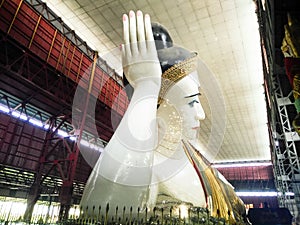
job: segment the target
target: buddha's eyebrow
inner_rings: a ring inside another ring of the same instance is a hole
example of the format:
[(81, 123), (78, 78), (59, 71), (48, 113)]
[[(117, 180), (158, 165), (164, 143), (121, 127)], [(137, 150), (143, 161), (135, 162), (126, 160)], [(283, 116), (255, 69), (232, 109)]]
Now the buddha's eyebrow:
[(187, 96), (183, 97), (185, 98), (188, 98), (193, 97), (199, 95), (201, 95), (200, 91), (199, 93), (194, 94)]

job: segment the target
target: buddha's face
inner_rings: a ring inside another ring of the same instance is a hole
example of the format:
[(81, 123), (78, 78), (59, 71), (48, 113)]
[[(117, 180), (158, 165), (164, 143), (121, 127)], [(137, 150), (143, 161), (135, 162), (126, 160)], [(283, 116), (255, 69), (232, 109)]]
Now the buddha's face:
[(182, 120), (182, 137), (186, 139), (191, 140), (197, 138), (197, 134), (199, 130), (200, 126), (200, 120), (205, 119), (205, 114), (199, 99), (199, 83), (197, 79), (197, 75), (195, 71), (194, 74), (189, 74), (191, 75), (185, 77), (179, 81), (170, 89), (164, 99), (170, 103), (177, 111), (180, 115)]

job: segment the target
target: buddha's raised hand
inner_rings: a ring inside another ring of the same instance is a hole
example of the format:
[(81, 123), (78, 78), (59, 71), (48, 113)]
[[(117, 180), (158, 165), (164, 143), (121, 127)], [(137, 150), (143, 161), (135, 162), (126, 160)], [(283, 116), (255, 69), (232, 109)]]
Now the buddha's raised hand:
[(126, 77), (129, 82), (134, 88), (142, 81), (151, 81), (156, 83), (160, 88), (161, 78), (161, 69), (158, 58), (154, 40), (151, 25), (150, 17), (147, 13), (144, 18), (142, 11), (137, 11), (137, 13), (130, 11), (129, 16), (125, 14), (123, 16), (123, 33), (124, 43), (122, 47), (122, 59), (123, 71)]

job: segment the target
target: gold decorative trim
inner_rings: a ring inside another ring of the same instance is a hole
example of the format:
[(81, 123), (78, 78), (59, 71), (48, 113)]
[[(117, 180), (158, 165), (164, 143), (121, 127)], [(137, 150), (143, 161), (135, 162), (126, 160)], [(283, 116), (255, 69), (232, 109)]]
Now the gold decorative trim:
[(167, 92), (173, 85), (184, 77), (188, 75), (197, 69), (197, 55), (195, 52), (195, 55), (179, 63), (174, 65), (168, 69), (162, 74), (162, 78), (161, 87), (159, 95), (158, 104), (162, 104), (161, 103)]

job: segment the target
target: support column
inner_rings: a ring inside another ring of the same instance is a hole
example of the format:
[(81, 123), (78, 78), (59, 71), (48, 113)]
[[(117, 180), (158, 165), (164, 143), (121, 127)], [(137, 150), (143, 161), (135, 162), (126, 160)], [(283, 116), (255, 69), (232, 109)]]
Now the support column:
[(29, 192), (27, 199), (27, 206), (26, 211), (25, 211), (23, 220), (27, 223), (29, 224), (31, 222), (33, 210), (36, 203), (40, 196), (41, 192), (40, 183), (36, 177), (36, 180), (32, 185)]
[[(60, 200), (61, 206), (59, 216), (59, 222), (61, 222), (68, 219), (69, 210), (72, 202), (73, 187), (73, 183), (75, 176), (76, 172), (76, 168), (80, 150), (77, 143), (76, 142), (73, 146), (73, 150), (71, 154), (69, 156), (70, 166), (68, 172), (68, 179), (64, 180), (63, 183), (60, 194)], [(89, 104), (90, 99), (90, 95), (92, 90), (96, 66), (98, 58), (98, 54), (96, 51), (94, 54), (94, 58), (91, 72), (87, 94), (85, 101), (85, 105), (82, 118), (81, 119), (80, 129), (79, 135), (76, 141), (80, 141), (82, 136), (83, 130), (85, 123), (87, 113), (87, 109)]]
[(61, 206), (60, 205), (59, 220), (61, 222), (66, 221), (68, 218), (69, 210), (71, 206), (72, 202), (73, 185), (69, 181), (65, 181), (62, 186), (61, 189), (59, 198)]

